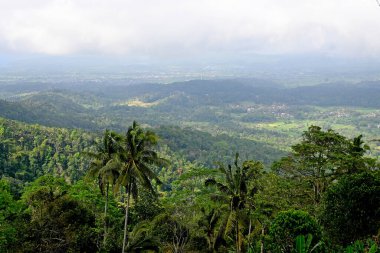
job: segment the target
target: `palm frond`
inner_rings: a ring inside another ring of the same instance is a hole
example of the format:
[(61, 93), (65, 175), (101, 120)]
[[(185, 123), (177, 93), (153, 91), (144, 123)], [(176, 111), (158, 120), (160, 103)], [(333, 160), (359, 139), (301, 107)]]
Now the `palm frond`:
[(150, 222), (146, 221), (143, 221), (136, 224), (133, 229), (129, 234), (129, 246), (128, 244), (127, 252), (143, 252), (141, 251), (151, 250), (155, 252), (158, 252), (160, 244), (160, 243), (157, 237), (153, 236), (152, 231), (153, 226)]
[(225, 233), (225, 237), (226, 236), (233, 233), (236, 226), (237, 220), (237, 216), (235, 211), (233, 211), (229, 212), (229, 213), (226, 225), (224, 235)]
[(207, 179), (206, 178), (205, 185), (206, 186), (215, 186), (217, 182), (215, 179), (211, 178)]

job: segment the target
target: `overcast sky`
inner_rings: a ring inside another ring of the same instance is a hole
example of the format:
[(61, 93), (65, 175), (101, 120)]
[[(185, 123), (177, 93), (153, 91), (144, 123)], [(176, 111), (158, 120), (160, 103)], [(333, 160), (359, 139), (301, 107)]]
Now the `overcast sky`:
[(18, 0), (0, 0), (0, 53), (5, 54), (78, 55), (132, 55), (170, 57), (198, 55), (214, 52), (222, 54), (240, 53), (269, 54), (318, 54), (343, 57), (380, 57), (380, 7), (375, 0), (199, 0)]

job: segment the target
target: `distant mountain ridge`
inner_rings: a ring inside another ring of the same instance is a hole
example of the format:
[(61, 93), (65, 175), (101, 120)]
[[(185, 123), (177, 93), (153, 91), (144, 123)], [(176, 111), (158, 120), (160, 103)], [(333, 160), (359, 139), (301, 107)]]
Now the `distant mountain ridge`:
[[(31, 93), (31, 96), (36, 93), (48, 91), (53, 92), (61, 92), (65, 91), (84, 96), (90, 94), (95, 99), (112, 101), (139, 98), (149, 102), (167, 97), (172, 95), (182, 93), (198, 103), (207, 103), (211, 104), (226, 103), (231, 103), (239, 101), (250, 101), (263, 104), (282, 103), (304, 105), (314, 105), (325, 106), (338, 105), (372, 107), (380, 107), (380, 102), (378, 98), (380, 95), (380, 81), (361, 82), (356, 84), (341, 83), (334, 83), (322, 84), (314, 86), (303, 86), (292, 88), (287, 88), (275, 83), (271, 81), (256, 79), (225, 79), (223, 80), (194, 80), (169, 84), (159, 84), (149, 83), (126, 85), (117, 84), (115, 85), (103, 85), (96, 83), (64, 84), (32, 84), (2, 85), (0, 90), (14, 95), (12, 99), (18, 94), (27, 93)], [(23, 99), (23, 96), (16, 99)]]
[(172, 123), (170, 119), (174, 116), (182, 120), (183, 116), (192, 115), (198, 119), (211, 117), (218, 122), (218, 115), (211, 112), (205, 115), (208, 107), (227, 107), (231, 105), (238, 105), (246, 102), (265, 105), (281, 104), (301, 106), (355, 106), (373, 108), (380, 108), (380, 82), (362, 82), (354, 85), (342, 83), (328, 84), (291, 88), (286, 88), (269, 81), (252, 79), (228, 79), (224, 80), (197, 80), (167, 84), (112, 85), (92, 87), (86, 84), (76, 86), (72, 85), (58, 89), (46, 84), (3, 86), (0, 93), (8, 94), (13, 103), (5, 100), (0, 100), (0, 116), (32, 123), (39, 123), (49, 126), (56, 126), (94, 130), (103, 129), (108, 127), (121, 129), (129, 118), (146, 121), (151, 124)]

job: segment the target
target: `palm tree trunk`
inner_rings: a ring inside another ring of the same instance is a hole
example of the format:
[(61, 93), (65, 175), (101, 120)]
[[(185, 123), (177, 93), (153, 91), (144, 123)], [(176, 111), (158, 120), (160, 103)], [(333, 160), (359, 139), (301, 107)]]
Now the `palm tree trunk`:
[(125, 249), (127, 244), (127, 238), (128, 230), (127, 226), (128, 220), (128, 216), (130, 201), (130, 192), (131, 184), (129, 184), (128, 187), (128, 189), (126, 189), (127, 195), (127, 204), (125, 210), (125, 217), (124, 230), (123, 245), (122, 249), (122, 253), (125, 253)]
[(260, 245), (261, 243), (260, 247), (261, 245), (260, 252), (263, 253), (264, 253), (264, 238), (265, 228), (266, 227), (262, 226), (261, 234), (262, 236), (261, 235)]
[(239, 237), (239, 221), (237, 221), (236, 226), (236, 252), (239, 253), (241, 252), (240, 248)]
[(251, 217), (249, 220), (248, 236), (248, 245), (250, 249), (251, 247), (251, 240), (250, 235), (251, 237), (252, 222)]
[(107, 233), (108, 224), (107, 223), (107, 216), (108, 206), (109, 190), (109, 183), (107, 183), (106, 194), (106, 198), (104, 210), (104, 232), (103, 245), (107, 244), (106, 243)]
[(248, 237), (250, 239), (251, 232), (252, 226), (252, 221), (253, 220), (249, 219), (249, 224)]

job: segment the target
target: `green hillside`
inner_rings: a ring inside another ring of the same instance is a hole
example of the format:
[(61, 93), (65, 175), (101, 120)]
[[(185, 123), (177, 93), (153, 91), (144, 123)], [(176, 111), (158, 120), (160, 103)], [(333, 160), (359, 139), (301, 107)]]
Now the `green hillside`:
[(0, 101), (0, 252), (251, 252), (293, 253), (320, 252), (377, 252), (380, 223), (379, 127), (380, 111), (378, 104), (379, 91), (375, 83), (288, 88), (267, 81), (238, 79), (234, 80), (193, 81), (170, 84), (112, 85), (67, 85), (60, 89), (47, 85), (4, 86), (0, 93), (5, 100)]

